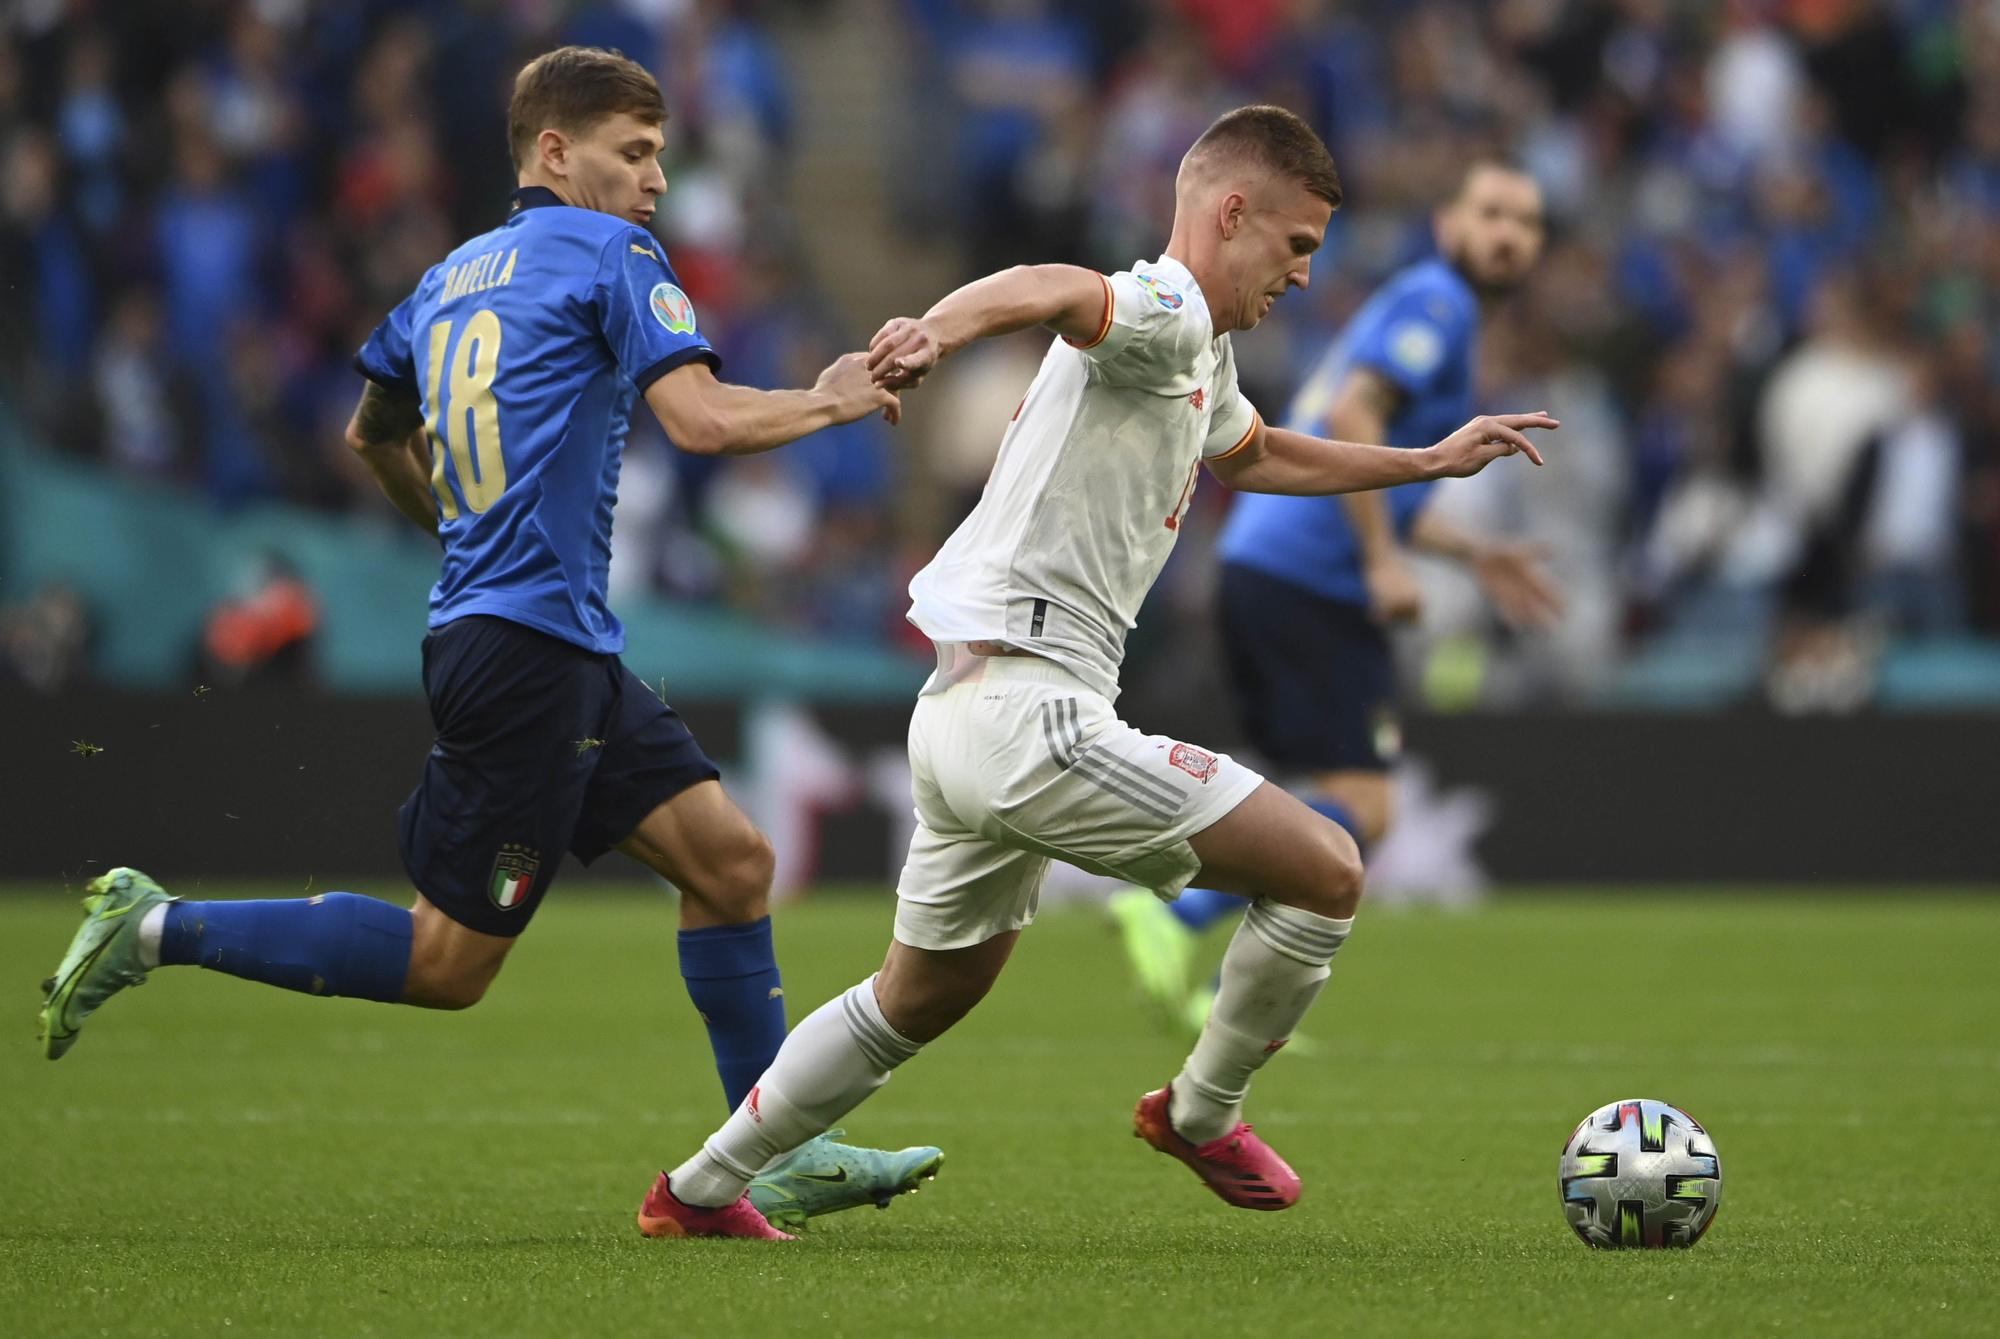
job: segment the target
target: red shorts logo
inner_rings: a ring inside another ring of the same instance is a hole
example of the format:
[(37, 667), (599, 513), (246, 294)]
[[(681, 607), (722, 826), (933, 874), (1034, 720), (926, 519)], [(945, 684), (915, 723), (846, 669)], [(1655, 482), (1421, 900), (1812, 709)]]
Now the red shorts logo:
[(1217, 756), (1185, 744), (1177, 743), (1172, 746), (1169, 759), (1171, 765), (1184, 771), (1205, 784), (1217, 774), (1219, 767)]
[(1205, 407), (1205, 390), (1198, 388), (1189, 395), (1189, 401), (1193, 408), (1199, 411)]

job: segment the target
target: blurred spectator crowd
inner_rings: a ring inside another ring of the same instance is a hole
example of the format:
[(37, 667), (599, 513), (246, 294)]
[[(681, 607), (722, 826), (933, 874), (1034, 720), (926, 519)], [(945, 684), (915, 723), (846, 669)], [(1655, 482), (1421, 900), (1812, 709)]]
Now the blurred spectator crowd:
[[(180, 481), (227, 507), (266, 497), (385, 518), (372, 484), (339, 445), (358, 388), (348, 360), (369, 329), (451, 245), (495, 221), (512, 186), (501, 113), (520, 60), (561, 40), (620, 47), (660, 73), (672, 114), (662, 235), (733, 381), (795, 386), (868, 332), (834, 314), (804, 262), (787, 190), (808, 108), (773, 36), (779, 25), (869, 24), (883, 36), (882, 83), (879, 180), (899, 228), (867, 265), (952, 238), (965, 276), (1024, 259), (1122, 267), (1162, 245), (1179, 154), (1217, 112), (1251, 99), (1283, 102), (1309, 117), (1332, 146), (1348, 190), (1309, 288), (1237, 345), (1248, 391), (1273, 414), (1335, 329), (1381, 278), (1429, 247), (1427, 217), (1474, 155), (1501, 153), (1530, 169), (1548, 196), (1551, 245), (1535, 277), (1488, 329), (1481, 352), (1482, 401), (1561, 413), (1556, 469), (1489, 473), (1444, 500), (1481, 525), (1545, 540), (1573, 599), (1564, 628), (1529, 644), (1498, 634), (1470, 594), (1439, 574), (1413, 671), (1445, 701), (1466, 681), (1501, 701), (1597, 697), (1635, 657), (1746, 655), (1781, 706), (1860, 701), (1884, 645), (2000, 630), (2000, 5), (1964, 0), (845, 0), (777, 5), (738, 0), (20, 1), (0, 24), (0, 387), (44, 437), (131, 475)], [(726, 601), (797, 627), (892, 638), (903, 574), (954, 517), (897, 505), (905, 474), (873, 421), (765, 457), (720, 465), (674, 453), (642, 414), (624, 470), (615, 576), (620, 587)], [(1226, 499), (1212, 487), (1134, 644), (1140, 660), (1204, 617), (1204, 547)], [(934, 463), (962, 508), (1039, 351), (1025, 339), (988, 357), (989, 400), (1006, 406), (972, 459)]]
[[(1309, 116), (1332, 147), (1347, 190), (1308, 292), (1282, 301), (1264, 327), (1235, 341), (1247, 389), (1268, 411), (1280, 411), (1314, 357), (1376, 282), (1429, 249), (1428, 215), (1475, 156), (1500, 155), (1532, 171), (1548, 198), (1551, 245), (1528, 287), (1488, 325), (1481, 352), (1482, 402), (1492, 408), (1554, 408), (1566, 422), (1546, 472), (1493, 471), (1448, 493), (1443, 504), (1486, 526), (1544, 540), (1572, 594), (1570, 617), (1553, 637), (1513, 644), (1497, 632), (1469, 587), (1438, 571), (1413, 673), (1446, 702), (1472, 682), (1486, 700), (1599, 697), (1642, 654), (1706, 674), (1733, 658), (1784, 708), (1842, 707), (1868, 698), (1876, 657), (1890, 640), (2000, 630), (2000, 5), (1969, 0), (1506, 0), (1418, 3), (1407, 0), (904, 0), (925, 45), (913, 97), (957, 109), (924, 148), (960, 165), (957, 180), (906, 179), (912, 217), (945, 220), (970, 239), (970, 269), (1054, 257), (1115, 269), (1159, 249), (1179, 154), (1216, 112), (1249, 100), (1277, 101)], [(1184, 647), (1203, 607), (1208, 562), (1181, 554), (1160, 602), (1183, 618), (1153, 619), (1152, 636)], [(1204, 496), (1211, 518), (1227, 503), (1214, 488)]]
[[(0, 394), (46, 439), (130, 475), (198, 488), (223, 509), (270, 498), (392, 521), (371, 479), (340, 443), (360, 386), (350, 360), (369, 330), (453, 245), (501, 221), (514, 181), (504, 130), (513, 73), (533, 54), (568, 41), (623, 49), (658, 73), (669, 104), (668, 196), (658, 225), (731, 379), (757, 385), (806, 384), (847, 338), (792, 263), (782, 186), (795, 107), (760, 5), (724, 0), (567, 4), (546, 0), (308, 2), (304, 0), (26, 0), (0, 15), (0, 339)], [(889, 492), (881, 424), (827, 433), (777, 462), (720, 467), (672, 452), (649, 416), (639, 414), (626, 458), (615, 578), (622, 592), (653, 587), (695, 598), (728, 600), (809, 625), (845, 618), (854, 599), (854, 562), (828, 561), (822, 549), (878, 528)]]

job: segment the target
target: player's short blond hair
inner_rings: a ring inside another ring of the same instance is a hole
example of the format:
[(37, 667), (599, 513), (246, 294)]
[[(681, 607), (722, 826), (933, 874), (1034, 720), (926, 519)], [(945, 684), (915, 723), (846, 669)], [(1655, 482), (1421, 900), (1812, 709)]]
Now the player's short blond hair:
[(1186, 160), (1191, 164), (1202, 163), (1218, 156), (1251, 159), (1278, 176), (1296, 180), (1315, 196), (1338, 209), (1344, 194), (1333, 159), (1321, 139), (1303, 119), (1285, 108), (1273, 105), (1251, 105), (1232, 110), (1216, 120), (1191, 147)]
[(582, 135), (607, 118), (626, 112), (655, 125), (665, 122), (666, 110), (660, 86), (649, 71), (620, 52), (593, 47), (567, 46), (548, 51), (527, 64), (517, 75), (509, 109), (510, 150), (517, 171), (533, 160), (537, 138), (544, 129), (555, 129), (569, 135)]

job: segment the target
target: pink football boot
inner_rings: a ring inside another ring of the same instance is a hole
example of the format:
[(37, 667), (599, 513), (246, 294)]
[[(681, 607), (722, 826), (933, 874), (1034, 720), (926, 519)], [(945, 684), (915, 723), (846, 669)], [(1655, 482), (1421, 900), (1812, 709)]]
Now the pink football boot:
[(1214, 1192), (1232, 1206), (1263, 1211), (1283, 1210), (1297, 1202), (1302, 1188), (1299, 1176), (1244, 1122), (1215, 1140), (1196, 1146), (1173, 1129), (1169, 1117), (1170, 1086), (1142, 1096), (1134, 1112), (1135, 1134), (1159, 1151), (1175, 1157), (1191, 1168)]
[(667, 1172), (661, 1172), (643, 1202), (636, 1218), (642, 1234), (649, 1237), (720, 1237), (794, 1242), (797, 1238), (771, 1226), (751, 1203), (747, 1195), (726, 1206), (706, 1207), (686, 1205), (672, 1193)]

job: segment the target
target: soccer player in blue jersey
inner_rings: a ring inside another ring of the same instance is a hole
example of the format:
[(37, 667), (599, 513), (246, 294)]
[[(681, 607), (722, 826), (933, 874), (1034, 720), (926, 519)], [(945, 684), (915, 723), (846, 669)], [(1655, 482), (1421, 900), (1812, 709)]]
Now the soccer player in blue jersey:
[[(1422, 594), (1406, 557), (1410, 547), (1457, 561), (1470, 569), (1507, 623), (1543, 627), (1560, 615), (1562, 594), (1543, 567), (1537, 545), (1484, 539), (1464, 532), (1428, 507), (1435, 484), (1416, 483), (1325, 498), (1246, 493), (1235, 502), (1220, 538), (1219, 608), (1229, 672), (1247, 735), (1269, 762), (1289, 774), (1301, 799), (1348, 830), (1365, 852), (1389, 827), (1394, 797), (1389, 771), (1400, 743), (1388, 626), (1416, 619)], [(1540, 255), (1544, 228), (1541, 194), (1532, 178), (1510, 166), (1485, 160), (1472, 166), (1432, 222), (1438, 253), (1396, 273), (1362, 306), (1316, 365), (1292, 402), (1285, 427), (1341, 439), (1403, 447), (1426, 447), (1472, 415), (1475, 348), (1482, 316), (1515, 289)], [(1200, 1028), (1213, 992), (1188, 992), (1188, 970), (1195, 935), (1242, 908), (1242, 898), (1191, 888), (1169, 908), (1143, 889), (1114, 894), (1111, 905), (1142, 991), (1175, 1017)]]
[[(664, 99), (651, 74), (617, 53), (569, 46), (538, 57), (517, 76), (508, 127), (520, 184), (505, 222), (457, 247), (376, 328), (356, 360), (367, 382), (347, 435), (395, 506), (443, 544), (422, 663), (437, 739), (400, 817), (402, 858), (416, 893), (412, 908), (346, 892), (275, 902), (180, 902), (138, 871), (119, 868), (92, 883), (88, 916), (47, 990), (41, 1025), (46, 1055), (60, 1058), (94, 1009), (157, 966), (194, 965), (299, 992), (459, 1010), (479, 1001), (543, 898), (565, 850), (587, 863), (614, 848), (656, 871), (680, 889), (679, 966), (707, 1027), (729, 1107), (737, 1106), (779, 1049), (787, 1027), (766, 902), (774, 864), (767, 840), (721, 789), (718, 773), (677, 714), (619, 661), (625, 634), (606, 602), (612, 509), (630, 411), (641, 394), (679, 448), (702, 454), (755, 453), (878, 411), (896, 421), (897, 397), (874, 384), (861, 353), (838, 359), (811, 390), (764, 392), (727, 384), (658, 240), (646, 228), (662, 191)], [(888, 1199), (935, 1173), (942, 1156), (932, 1147), (885, 1154), (825, 1140), (764, 1172), (747, 1199), (771, 1221), (796, 1227), (805, 1216)]]

